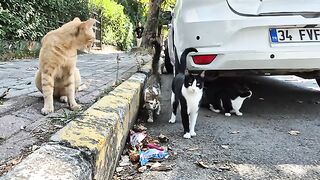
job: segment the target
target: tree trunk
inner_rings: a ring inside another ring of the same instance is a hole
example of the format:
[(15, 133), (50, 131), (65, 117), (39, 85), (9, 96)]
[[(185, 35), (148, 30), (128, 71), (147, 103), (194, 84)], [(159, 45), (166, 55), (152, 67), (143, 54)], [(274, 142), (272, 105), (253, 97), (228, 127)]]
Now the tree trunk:
[(150, 5), (148, 13), (147, 21), (144, 27), (144, 30), (142, 38), (142, 47), (146, 47), (145, 48), (152, 46), (151, 45), (152, 40), (156, 38), (157, 34), (159, 20), (158, 20), (161, 4), (164, 1), (162, 0), (150, 0)]

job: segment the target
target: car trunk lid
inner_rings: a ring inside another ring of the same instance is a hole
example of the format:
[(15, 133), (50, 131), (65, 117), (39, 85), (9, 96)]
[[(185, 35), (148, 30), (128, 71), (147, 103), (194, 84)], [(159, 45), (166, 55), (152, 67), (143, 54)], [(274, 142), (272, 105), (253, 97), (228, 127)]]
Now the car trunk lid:
[(282, 15), (301, 15), (309, 18), (320, 17), (320, 0), (307, 0), (309, 1), (301, 0), (227, 0), (229, 6), (235, 13), (246, 16), (259, 16)]

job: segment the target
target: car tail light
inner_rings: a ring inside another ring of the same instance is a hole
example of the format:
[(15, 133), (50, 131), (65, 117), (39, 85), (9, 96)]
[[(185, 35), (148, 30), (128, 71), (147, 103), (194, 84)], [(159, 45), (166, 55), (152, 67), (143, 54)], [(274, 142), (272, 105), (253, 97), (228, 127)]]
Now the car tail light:
[(211, 55), (196, 55), (192, 56), (192, 58), (195, 64), (202, 65), (210, 64), (216, 57), (218, 55), (214, 54), (209, 54)]

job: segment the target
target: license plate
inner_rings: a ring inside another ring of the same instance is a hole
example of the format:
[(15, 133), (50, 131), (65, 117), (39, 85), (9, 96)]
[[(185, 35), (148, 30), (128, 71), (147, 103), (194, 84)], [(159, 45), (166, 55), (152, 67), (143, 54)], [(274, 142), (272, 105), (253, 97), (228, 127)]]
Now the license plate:
[(270, 38), (272, 43), (293, 43), (312, 42), (320, 42), (320, 28), (289, 28), (285, 29), (271, 28), (269, 30)]

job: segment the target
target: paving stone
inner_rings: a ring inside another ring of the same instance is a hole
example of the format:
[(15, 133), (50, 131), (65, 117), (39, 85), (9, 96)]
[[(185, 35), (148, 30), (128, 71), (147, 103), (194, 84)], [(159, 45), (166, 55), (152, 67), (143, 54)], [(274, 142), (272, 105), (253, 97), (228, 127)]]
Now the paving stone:
[(37, 138), (33, 137), (29, 132), (21, 131), (20, 132), (16, 134), (2, 143), (0, 147), (0, 163), (4, 162), (14, 157), (18, 156), (25, 147), (28, 147), (37, 142)]
[(34, 121), (39, 120), (37, 119), (43, 118), (43, 116), (40, 112), (41, 107), (42, 109), (43, 103), (37, 103), (37, 104), (27, 107), (12, 113), (14, 115), (18, 117), (19, 117), (23, 118), (28, 119), (33, 122)]
[(92, 179), (92, 168), (89, 162), (84, 158), (82, 153), (78, 150), (73, 149), (58, 145), (45, 145), (27, 157), (24, 161), (19, 164), (11, 171), (3, 177), (4, 180), (19, 179), (27, 179), (31, 180), (35, 179), (58, 180), (88, 180)]
[(7, 115), (0, 118), (0, 129), (1, 129), (0, 133), (0, 137), (4, 139), (6, 139), (16, 133), (20, 131), (21, 129), (21, 127), (25, 127), (27, 125), (31, 123), (29, 120), (22, 118), (11, 115)]

